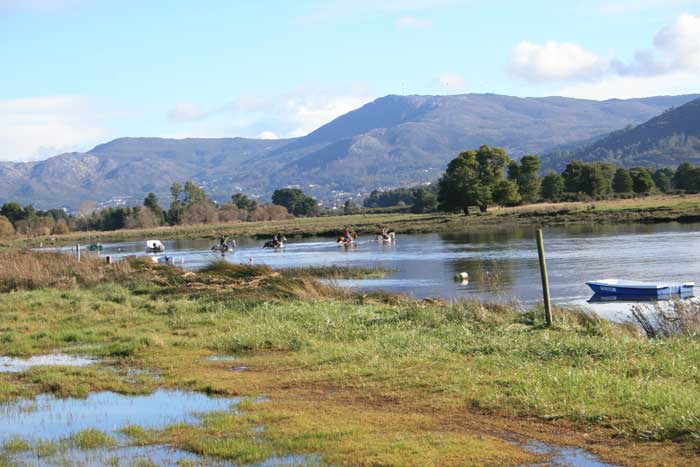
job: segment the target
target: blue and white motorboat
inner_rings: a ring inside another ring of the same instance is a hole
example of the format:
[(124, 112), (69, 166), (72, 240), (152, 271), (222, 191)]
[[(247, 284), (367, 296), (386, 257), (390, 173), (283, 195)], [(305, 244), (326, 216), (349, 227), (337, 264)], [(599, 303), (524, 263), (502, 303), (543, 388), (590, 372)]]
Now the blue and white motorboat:
[(692, 282), (685, 282), (680, 284), (660, 283), (655, 283), (614, 279), (604, 279), (585, 282), (593, 291), (596, 295), (614, 295), (618, 296), (625, 295), (641, 297), (663, 297), (671, 295), (692, 295), (695, 284)]

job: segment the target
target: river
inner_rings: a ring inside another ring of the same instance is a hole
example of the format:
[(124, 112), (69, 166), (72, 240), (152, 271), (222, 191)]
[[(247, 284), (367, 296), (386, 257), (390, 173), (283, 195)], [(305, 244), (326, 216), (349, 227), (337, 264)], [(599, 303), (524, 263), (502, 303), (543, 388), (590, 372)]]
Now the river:
[[(356, 245), (349, 247), (338, 246), (333, 239), (316, 237), (291, 239), (284, 250), (278, 251), (261, 248), (263, 241), (249, 238), (238, 238), (238, 247), (234, 252), (223, 255), (209, 251), (213, 240), (180, 240), (164, 241), (166, 253), (182, 261), (185, 268), (196, 269), (212, 261), (223, 258), (235, 263), (265, 264), (279, 268), (328, 265), (356, 267), (380, 267), (397, 271), (382, 279), (336, 281), (338, 285), (407, 294), (420, 298), (433, 297), (452, 299), (479, 299), (489, 301), (519, 301), (528, 306), (542, 298), (534, 228), (513, 228), (508, 231), (403, 235), (399, 232), (395, 244), (382, 244), (369, 237), (359, 238)], [(625, 315), (630, 306), (619, 303), (588, 303), (591, 293), (585, 284), (585, 280), (607, 278), (678, 282), (693, 281), (700, 276), (700, 224), (657, 224), (653, 225), (580, 225), (545, 228), (545, 246), (553, 301), (560, 304), (584, 306), (612, 319), (619, 314)], [(144, 254), (144, 241), (104, 244), (104, 254), (117, 258), (132, 254)], [(457, 283), (452, 278), (461, 271), (470, 274), (468, 283)]]

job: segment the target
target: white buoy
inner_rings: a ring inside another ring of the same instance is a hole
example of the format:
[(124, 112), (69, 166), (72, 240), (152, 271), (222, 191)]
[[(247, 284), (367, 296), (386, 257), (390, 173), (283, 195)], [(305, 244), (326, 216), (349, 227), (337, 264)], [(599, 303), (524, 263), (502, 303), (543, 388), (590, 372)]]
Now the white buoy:
[(457, 273), (454, 277), (455, 281), (464, 284), (468, 283), (469, 279), (469, 276), (467, 272), (459, 272), (461, 273)]

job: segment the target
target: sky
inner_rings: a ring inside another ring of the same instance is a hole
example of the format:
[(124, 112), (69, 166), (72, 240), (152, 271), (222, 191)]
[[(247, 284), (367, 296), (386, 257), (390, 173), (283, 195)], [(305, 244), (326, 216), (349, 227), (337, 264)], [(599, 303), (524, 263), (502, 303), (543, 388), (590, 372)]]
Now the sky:
[(63, 152), (88, 150), (96, 144), (124, 136), (285, 138), (304, 135), (336, 117), (386, 94), (435, 94), (494, 93), (525, 97), (553, 95), (592, 99), (624, 98), (700, 92), (700, 0), (510, 0), (258, 0), (197, 0), (0, 0), (0, 161), (41, 160)]

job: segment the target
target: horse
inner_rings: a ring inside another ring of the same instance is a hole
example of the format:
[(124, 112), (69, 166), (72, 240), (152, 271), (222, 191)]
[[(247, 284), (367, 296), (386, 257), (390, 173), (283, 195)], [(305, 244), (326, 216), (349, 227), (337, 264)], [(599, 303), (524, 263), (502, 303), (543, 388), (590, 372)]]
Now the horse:
[(396, 236), (395, 232), (391, 231), (392, 232), (388, 232), (377, 235), (377, 241), (382, 242), (391, 243), (395, 242), (396, 238)]
[(355, 243), (358, 237), (357, 233), (353, 231), (352, 233), (351, 231), (349, 238), (344, 236), (341, 236), (337, 238), (337, 242), (338, 244), (347, 245)]
[(231, 241), (220, 244), (213, 245), (211, 248), (211, 251), (219, 251), (223, 253), (233, 250), (237, 245), (235, 241), (236, 240), (231, 240)]
[(284, 248), (285, 244), (287, 240), (285, 236), (283, 236), (278, 240), (270, 240), (266, 242), (263, 246), (263, 248), (271, 248), (275, 249)]

